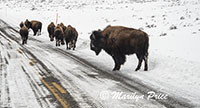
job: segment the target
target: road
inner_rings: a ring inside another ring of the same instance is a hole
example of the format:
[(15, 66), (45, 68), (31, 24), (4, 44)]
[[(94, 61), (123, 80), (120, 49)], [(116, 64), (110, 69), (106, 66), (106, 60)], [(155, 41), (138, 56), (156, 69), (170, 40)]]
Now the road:
[[(100, 69), (90, 64), (86, 61), (72, 54), (64, 49), (51, 45), (50, 43), (42, 40), (38, 40), (37, 37), (29, 36), (28, 44), (23, 46), (22, 47), (20, 37), (18, 31), (14, 28), (10, 26), (4, 21), (0, 20), (0, 81), (0, 107), (33, 108), (46, 108), (53, 107), (62, 108), (60, 107), (67, 108), (69, 107), (74, 108), (146, 108), (185, 107), (192, 107), (192, 105), (186, 103), (169, 96), (166, 100), (159, 100), (154, 99), (148, 100), (147, 89), (147, 87), (139, 83), (132, 81), (129, 83), (126, 82), (119, 77), (111, 75)], [(119, 96), (120, 92), (121, 93), (125, 94), (124, 98)], [(133, 97), (128, 99), (125, 95), (130, 95)]]

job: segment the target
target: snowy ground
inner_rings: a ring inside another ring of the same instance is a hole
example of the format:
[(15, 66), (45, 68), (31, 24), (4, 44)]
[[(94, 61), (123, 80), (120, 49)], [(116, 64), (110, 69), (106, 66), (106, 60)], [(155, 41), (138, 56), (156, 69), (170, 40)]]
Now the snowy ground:
[[(29, 1), (20, 1), (19, 0), (6, 2), (0, 0), (0, 18), (7, 22), (17, 29), (19, 29), (19, 23), (27, 19), (40, 20), (43, 24), (42, 36), (37, 37), (33, 37), (52, 45), (56, 44), (49, 41), (46, 27), (51, 21), (56, 22), (56, 14), (58, 14), (58, 23), (62, 22), (66, 25), (70, 24), (76, 28), (79, 34), (77, 49), (76, 51), (72, 51), (72, 53), (85, 59), (101, 68), (107, 70), (111, 70), (114, 64), (112, 58), (103, 51), (98, 57), (89, 48), (89, 35), (94, 30), (103, 29), (108, 25), (121, 25), (141, 29), (148, 33), (150, 37), (149, 60), (149, 71), (145, 72), (144, 73), (143, 68), (138, 72), (133, 71), (136, 68), (137, 62), (135, 55), (129, 56), (125, 64), (119, 72), (110, 72), (113, 74), (117, 73), (119, 75), (134, 79), (138, 79), (142, 82), (157, 89), (176, 96), (185, 98), (199, 106), (200, 96), (200, 56), (200, 1), (196, 0), (179, 0), (179, 2), (173, 1), (169, 2), (162, 0), (151, 2), (143, 2), (136, 0), (137, 2), (125, 0), (99, 1), (82, 0), (78, 1), (74, 0), (70, 1), (52, 0), (52, 2), (48, 1), (40, 2), (39, 0)], [(32, 37), (32, 31), (29, 36)], [(64, 49), (65, 45), (60, 48)]]

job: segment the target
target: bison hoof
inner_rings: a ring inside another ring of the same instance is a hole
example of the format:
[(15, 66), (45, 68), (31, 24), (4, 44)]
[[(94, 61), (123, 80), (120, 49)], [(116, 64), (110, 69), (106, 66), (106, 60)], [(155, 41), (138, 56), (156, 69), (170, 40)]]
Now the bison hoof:
[(116, 71), (116, 69), (111, 70), (114, 71)]
[(147, 67), (146, 69), (145, 67), (144, 71), (148, 71)]
[(140, 68), (136, 68), (135, 71), (138, 71), (139, 69)]
[(119, 69), (115, 68), (111, 71), (119, 71)]

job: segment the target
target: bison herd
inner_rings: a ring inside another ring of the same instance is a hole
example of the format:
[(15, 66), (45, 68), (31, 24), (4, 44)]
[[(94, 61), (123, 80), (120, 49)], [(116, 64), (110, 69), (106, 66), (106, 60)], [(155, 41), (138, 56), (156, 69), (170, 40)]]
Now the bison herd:
[[(141, 67), (142, 62), (144, 61), (144, 71), (148, 71), (148, 55), (149, 39), (148, 34), (143, 31), (136, 29), (120, 26), (112, 26), (108, 25), (104, 30), (98, 30), (92, 31), (91, 35), (90, 36), (90, 49), (96, 53), (97, 56), (100, 53), (102, 49), (112, 57), (114, 61), (115, 65), (113, 69), (113, 71), (120, 70), (121, 65), (125, 64), (126, 59), (126, 55), (136, 54), (136, 55), (138, 59), (138, 64), (135, 70), (136, 71), (138, 71)], [(66, 44), (66, 49), (68, 50), (72, 49), (75, 50), (78, 36), (78, 33), (76, 29), (70, 25), (66, 26), (62, 23), (56, 25), (52, 22), (48, 25), (47, 30), (49, 34), (50, 41), (56, 41), (56, 46), (58, 46)], [(42, 23), (39, 21), (30, 21), (26, 20), (23, 24), (23, 22), (20, 23), (20, 30), (19, 32), (21, 36), (22, 42), (22, 44), (26, 44), (27, 42), (29, 30), (27, 29), (31, 28), (33, 31), (35, 36), (36, 34), (41, 35)]]

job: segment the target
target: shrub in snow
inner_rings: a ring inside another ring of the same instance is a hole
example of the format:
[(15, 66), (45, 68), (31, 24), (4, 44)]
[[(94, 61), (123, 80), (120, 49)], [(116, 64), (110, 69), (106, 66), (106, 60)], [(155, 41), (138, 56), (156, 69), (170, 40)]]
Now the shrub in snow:
[(182, 16), (180, 19), (180, 20), (184, 20), (185, 18)]
[(192, 34), (197, 34), (197, 32), (192, 32)]
[(168, 33), (164, 33), (160, 34), (160, 36), (166, 36), (167, 34)]
[(150, 24), (152, 25), (148, 25), (145, 27), (152, 28), (158, 27), (154, 24)]
[(174, 30), (178, 28), (174, 25), (173, 25), (172, 26), (171, 25), (169, 29), (171, 30)]

